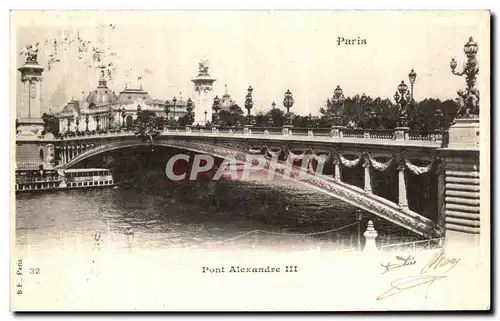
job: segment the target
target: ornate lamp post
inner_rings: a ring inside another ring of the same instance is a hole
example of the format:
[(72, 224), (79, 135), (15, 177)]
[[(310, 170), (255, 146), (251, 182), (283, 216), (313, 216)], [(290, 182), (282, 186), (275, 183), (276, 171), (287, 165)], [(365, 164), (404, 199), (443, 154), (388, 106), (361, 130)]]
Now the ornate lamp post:
[(218, 113), (221, 108), (220, 105), (220, 100), (217, 95), (213, 100), (213, 103), (212, 108), (214, 112), (213, 113), (213, 118), (212, 123), (213, 121), (213, 126), (218, 126), (219, 124), (219, 120)]
[(438, 108), (434, 113), (434, 115), (436, 119), (436, 130), (437, 130), (441, 131), (443, 127), (443, 123), (442, 121), (444, 116), (441, 110), (441, 109)]
[(192, 117), (193, 103), (190, 97), (187, 101), (186, 106), (187, 113), (188, 119), (188, 125), (189, 125), (193, 124), (191, 120), (195, 121), (193, 120), (195, 119), (190, 119), (194, 117)]
[(253, 89), (250, 85), (249, 88), (247, 90), (247, 94), (245, 97), (245, 101), (244, 105), (247, 110), (247, 116), (246, 125), (249, 126), (251, 125), (251, 117), (250, 112), (253, 106), (253, 99), (252, 95)]
[(376, 129), (377, 125), (377, 115), (374, 110), (371, 110), (370, 114), (369, 115), (371, 127), (372, 129)]
[(457, 118), (477, 118), (479, 115), (479, 90), (475, 88), (476, 79), (479, 72), (478, 62), (476, 58), (478, 46), (471, 36), (468, 41), (464, 46), (464, 52), (467, 57), (467, 61), (463, 66), (463, 70), (460, 72), (455, 71), (457, 63), (454, 57), (450, 63), (451, 70), (454, 75), (460, 76), (465, 75), (466, 83), (466, 88), (465, 92), (461, 91), (458, 92), (460, 99), (460, 107), (457, 113)]
[(125, 121), (126, 111), (124, 107), (123, 106), (121, 110), (122, 122), (122, 128), (125, 128)]
[(394, 96), (395, 101), (399, 105), (400, 113), (399, 127), (406, 127), (408, 126), (407, 115), (407, 106), (411, 99), (411, 95), (408, 91), (408, 87), (403, 80), (399, 86), (398, 84), (397, 90)]
[(415, 69), (411, 69), (410, 73), (408, 75), (411, 87), (410, 93), (411, 99), (412, 102), (413, 100), (413, 89), (414, 85), (417, 75), (414, 70)]
[(173, 107), (173, 114), (174, 120), (176, 120), (175, 116), (175, 112), (177, 100), (175, 97), (172, 99)]
[(167, 99), (165, 102), (164, 109), (164, 111), (166, 115), (166, 119), (168, 122), (168, 118), (170, 111), (170, 103)]
[(287, 112), (285, 116), (286, 121), (286, 125), (285, 126), (291, 127), (291, 120), (292, 122), (291, 115), (289, 109), (293, 106), (294, 102), (293, 96), (290, 90), (288, 88), (287, 91), (285, 93), (283, 103), (284, 106), (287, 110)]
[(80, 118), (78, 115), (75, 119), (76, 128), (76, 132), (79, 133), (79, 128)]
[(333, 118), (334, 122), (333, 121), (332, 127), (339, 126), (341, 126), (341, 122), (343, 111), (344, 106), (345, 98), (343, 94), (343, 91), (340, 86), (337, 86), (335, 90), (334, 89), (334, 94), (331, 100), (332, 103), (334, 107), (334, 114)]
[(206, 125), (207, 121), (207, 110), (205, 110), (204, 113), (204, 122)]
[(88, 123), (89, 125), (89, 116), (87, 113), (85, 116), (86, 129), (84, 130), (87, 132), (89, 132)]

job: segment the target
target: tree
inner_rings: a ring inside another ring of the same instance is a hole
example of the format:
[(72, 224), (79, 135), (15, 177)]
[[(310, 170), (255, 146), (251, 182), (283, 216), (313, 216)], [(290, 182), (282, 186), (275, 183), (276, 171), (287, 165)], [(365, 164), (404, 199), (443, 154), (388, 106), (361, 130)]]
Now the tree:
[(292, 121), (292, 125), (295, 127), (298, 127), (305, 128), (309, 126), (309, 120), (308, 116), (304, 116), (296, 115), (294, 113)]
[(449, 100), (442, 102), (438, 99), (428, 98), (417, 103), (416, 105), (409, 115), (410, 123), (410, 128), (421, 129), (434, 129), (438, 128), (438, 119), (435, 114), (438, 109), (442, 112), (443, 116), (440, 120), (443, 128), (448, 128), (454, 120), (458, 107), (455, 101)]
[(156, 119), (156, 115), (154, 112), (147, 110), (142, 110), (137, 113), (137, 117), (135, 121), (135, 128), (134, 133), (136, 136), (149, 138), (150, 142), (152, 142), (154, 137), (158, 135), (160, 132), (157, 125)]
[(273, 108), (266, 113), (266, 116), (268, 120), (268, 126), (273, 127), (282, 127), (285, 123), (285, 115), (284, 111), (281, 110), (276, 108)]
[(243, 124), (244, 122), (244, 113), (242, 109), (237, 104), (233, 104), (229, 109), (223, 109), (219, 110), (218, 114), (219, 120), (219, 124), (223, 126), (235, 126), (238, 124)]
[(268, 120), (266, 115), (261, 111), (260, 111), (253, 115), (252, 114), (253, 125), (254, 123), (255, 127), (266, 127), (268, 124)]
[(165, 117), (159, 116), (161, 117), (156, 117), (156, 120), (155, 118), (157, 128), (162, 129), (164, 128), (166, 121)]

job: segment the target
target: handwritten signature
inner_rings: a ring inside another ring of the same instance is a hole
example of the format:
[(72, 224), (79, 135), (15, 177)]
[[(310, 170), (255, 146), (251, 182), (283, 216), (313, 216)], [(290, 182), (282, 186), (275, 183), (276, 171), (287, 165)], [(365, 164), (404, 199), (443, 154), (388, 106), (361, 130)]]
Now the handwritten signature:
[[(447, 257), (442, 249), (433, 256), (430, 260), (420, 271), (420, 275), (404, 277), (393, 280), (390, 284), (390, 288), (377, 297), (377, 300), (381, 300), (413, 288), (427, 284), (427, 288), (425, 292), (425, 296), (427, 299), (427, 293), (431, 285), (436, 281), (447, 277), (446, 273), (447, 273), (459, 263), (461, 258)], [(387, 269), (384, 273), (394, 268), (405, 266), (410, 264), (404, 265), (407, 260), (403, 259), (403, 263), (395, 264), (390, 265), (390, 261), (387, 265), (381, 265)], [(436, 273), (434, 276), (427, 273)], [(398, 260), (402, 260), (399, 257)]]
[(415, 258), (410, 255), (409, 256), (405, 258), (396, 255), (396, 259), (401, 262), (398, 262), (393, 264), (392, 265), (390, 261), (386, 264), (381, 264), (381, 266), (385, 268), (384, 272), (381, 274), (384, 274), (389, 271), (394, 269), (412, 265), (416, 264)]

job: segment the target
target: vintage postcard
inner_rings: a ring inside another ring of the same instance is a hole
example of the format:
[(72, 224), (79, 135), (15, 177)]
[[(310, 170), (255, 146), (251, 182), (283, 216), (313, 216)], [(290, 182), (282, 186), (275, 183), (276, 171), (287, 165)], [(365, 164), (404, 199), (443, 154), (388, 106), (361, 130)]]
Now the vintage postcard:
[(490, 12), (481, 11), (192, 11), (12, 11), (10, 56), (11, 116), (11, 223), (10, 296), (12, 311), (281, 311), (490, 310)]

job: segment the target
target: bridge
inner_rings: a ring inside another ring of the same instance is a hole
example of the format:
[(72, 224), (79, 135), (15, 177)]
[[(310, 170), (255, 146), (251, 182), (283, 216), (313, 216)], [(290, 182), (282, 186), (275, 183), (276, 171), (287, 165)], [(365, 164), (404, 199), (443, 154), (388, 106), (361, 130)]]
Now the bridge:
[[(315, 159), (324, 154), (334, 167), (334, 174), (330, 176), (308, 171), (306, 180), (297, 181), (316, 190), (378, 216), (426, 238), (441, 237), (447, 229), (475, 234), (479, 233), (479, 183), (477, 167), (478, 155), (463, 150), (443, 153), (441, 132), (435, 131), (412, 131), (407, 128), (397, 128), (393, 130), (372, 130), (337, 128), (330, 129), (286, 128), (226, 128), (220, 127), (196, 129), (189, 127), (164, 128), (155, 138), (141, 137), (124, 129), (116, 132), (96, 133), (80, 133), (76, 136), (60, 138), (46, 137), (37, 140), (17, 139), (17, 152), (37, 146), (34, 157), (41, 157), (38, 162), (24, 163), (18, 161), (18, 169), (41, 165), (61, 169), (75, 168), (85, 160), (111, 151), (141, 146), (162, 146), (211, 155), (220, 158), (231, 157), (242, 163), (247, 155), (261, 154), (266, 156), (279, 155), (301, 161), (302, 155), (309, 154)], [(437, 175), (438, 193), (438, 220), (434, 221), (410, 209), (408, 205), (407, 187), (409, 189), (406, 171), (419, 175)], [(373, 171), (386, 171), (395, 163), (398, 177), (398, 201), (394, 202), (373, 193), (372, 186)], [(364, 169), (364, 186), (358, 187), (343, 180), (342, 170), (362, 165)], [(457, 165), (457, 154), (462, 154), (462, 161)], [(472, 172), (463, 170), (469, 165)], [(471, 156), (464, 159), (464, 153)]]

